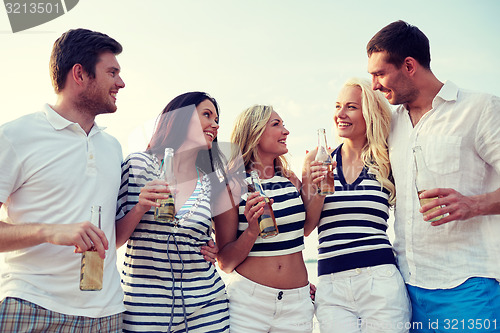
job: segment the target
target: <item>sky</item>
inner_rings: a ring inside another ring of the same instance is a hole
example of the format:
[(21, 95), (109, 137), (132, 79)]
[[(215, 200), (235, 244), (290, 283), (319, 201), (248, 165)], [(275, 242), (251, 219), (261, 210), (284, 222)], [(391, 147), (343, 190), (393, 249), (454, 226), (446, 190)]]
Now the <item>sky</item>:
[(171, 99), (184, 92), (198, 90), (207, 92), (217, 99), (221, 107), (219, 141), (228, 141), (237, 115), (254, 104), (272, 105), (282, 118), (290, 133), (287, 141), (293, 170), (300, 174), (305, 151), (317, 145), (317, 128), (326, 128), (329, 145), (334, 146), (333, 113), (337, 93), (347, 78), (355, 76), (368, 78), (365, 45), (374, 34), (389, 23), (401, 19), (419, 27), (429, 37), (431, 48), (431, 68), (440, 81), (451, 80), (461, 87), (500, 95), (499, 37), (500, 33), (500, 0), (491, 0), (347, 1), (327, 0), (255, 0), (251, 1), (233, 0), (82, 0), (70, 11), (54, 20), (23, 32), (12, 33), (6, 11), (0, 7), (0, 124), (39, 110), (44, 103), (54, 103), (56, 99), (49, 77), (48, 64), (53, 42), (64, 32), (73, 28), (85, 28), (105, 33), (119, 41), (123, 47), (123, 53), (118, 57), (126, 87), (117, 94), (117, 113), (98, 116), (97, 124), (107, 126), (107, 131), (121, 142), (124, 154), (144, 149), (149, 136), (148, 127)]

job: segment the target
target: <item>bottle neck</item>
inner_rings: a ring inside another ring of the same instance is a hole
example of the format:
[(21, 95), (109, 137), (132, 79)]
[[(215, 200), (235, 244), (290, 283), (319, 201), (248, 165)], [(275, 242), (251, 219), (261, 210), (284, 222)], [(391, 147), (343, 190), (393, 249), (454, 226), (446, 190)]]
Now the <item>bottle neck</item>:
[(91, 211), (91, 217), (90, 222), (95, 226), (99, 228), (101, 228), (101, 206), (92, 206)]
[(318, 148), (324, 148), (326, 151), (327, 147), (326, 135), (324, 131), (320, 131), (319, 133), (318, 131)]
[(163, 161), (162, 160), (161, 178), (165, 180), (170, 183), (171, 183), (175, 181), (174, 168), (174, 158), (173, 154), (167, 154), (166, 156), (165, 154)]
[(330, 155), (328, 152), (327, 144), (326, 139), (326, 135), (324, 131), (325, 130), (319, 131), (318, 132), (318, 148), (317, 153), (315, 159), (316, 161), (320, 161), (324, 163), (332, 163), (332, 160)]
[(254, 171), (252, 172), (251, 173), (251, 181), (255, 192), (259, 192), (262, 196), (265, 196), (260, 180), (256, 172)]

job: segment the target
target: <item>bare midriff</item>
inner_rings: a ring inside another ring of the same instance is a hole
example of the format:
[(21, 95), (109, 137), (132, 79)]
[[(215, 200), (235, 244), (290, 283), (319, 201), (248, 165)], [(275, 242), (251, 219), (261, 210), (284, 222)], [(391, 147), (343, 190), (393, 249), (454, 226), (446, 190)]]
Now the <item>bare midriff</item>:
[(235, 269), (238, 273), (246, 278), (262, 285), (279, 289), (291, 289), (303, 287), (308, 284), (308, 277), (306, 268), (301, 251), (295, 253), (281, 256), (259, 257), (249, 256)]

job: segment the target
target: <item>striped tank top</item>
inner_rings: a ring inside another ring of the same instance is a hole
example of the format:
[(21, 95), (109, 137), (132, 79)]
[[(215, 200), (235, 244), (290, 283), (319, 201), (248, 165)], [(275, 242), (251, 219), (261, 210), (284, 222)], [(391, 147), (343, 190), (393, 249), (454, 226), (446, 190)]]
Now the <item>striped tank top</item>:
[[(258, 237), (248, 256), (276, 256), (290, 254), (304, 250), (304, 234), (305, 212), (304, 205), (299, 193), (294, 185), (284, 176), (276, 175), (269, 179), (261, 179), (262, 187), (266, 195), (275, 201), (272, 205), (278, 228), (279, 234), (275, 237), (263, 239), (262, 237)], [(239, 206), (239, 215), (238, 238), (249, 225), (244, 214), (247, 195), (245, 193), (241, 198)], [(248, 173), (245, 181), (250, 182), (250, 177)]]
[(340, 150), (341, 144), (331, 155), (338, 162), (334, 173), (335, 183), (335, 193), (326, 196), (318, 227), (319, 246), (318, 263), (318, 276), (334, 273), (356, 268), (360, 268), (386, 264), (395, 264), (394, 254), (386, 231), (388, 226), (389, 208), (388, 200), (389, 194), (369, 171), (365, 166), (357, 179), (351, 184), (346, 183), (342, 170), (342, 159)]

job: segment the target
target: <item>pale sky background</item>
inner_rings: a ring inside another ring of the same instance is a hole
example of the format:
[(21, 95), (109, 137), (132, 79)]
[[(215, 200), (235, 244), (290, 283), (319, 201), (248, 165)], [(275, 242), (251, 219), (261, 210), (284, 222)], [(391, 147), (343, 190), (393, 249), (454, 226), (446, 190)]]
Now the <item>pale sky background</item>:
[[(294, 172), (300, 173), (305, 150), (315, 146), (317, 141), (316, 130), (320, 127), (326, 128), (330, 145), (334, 145), (332, 119), (336, 96), (343, 82), (351, 76), (368, 77), (365, 45), (375, 33), (390, 22), (401, 19), (419, 27), (430, 40), (433, 71), (440, 80), (452, 80), (461, 87), (500, 95), (500, 18), (500, 0), (336, 1), (259, 0), (255, 1), (125, 0), (81, 0), (75, 8), (57, 19), (26, 31), (13, 34), (5, 10), (0, 8), (0, 124), (39, 110), (44, 103), (54, 103), (56, 99), (49, 79), (48, 62), (53, 43), (65, 30), (82, 27), (106, 33), (120, 42), (125, 50), (118, 58), (126, 86), (117, 96), (118, 111), (114, 114), (98, 116), (97, 123), (108, 127), (107, 131), (121, 142), (124, 154), (143, 149), (146, 140), (141, 134), (140, 125), (154, 119), (171, 99), (184, 92), (197, 90), (206, 91), (216, 98), (221, 107), (219, 141), (229, 140), (235, 116), (252, 104), (272, 104), (281, 116), (290, 132), (288, 143)], [(307, 256), (315, 257), (316, 249), (307, 242)]]

